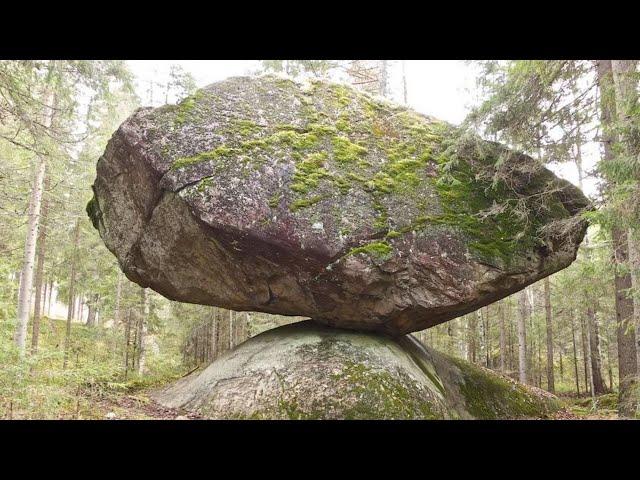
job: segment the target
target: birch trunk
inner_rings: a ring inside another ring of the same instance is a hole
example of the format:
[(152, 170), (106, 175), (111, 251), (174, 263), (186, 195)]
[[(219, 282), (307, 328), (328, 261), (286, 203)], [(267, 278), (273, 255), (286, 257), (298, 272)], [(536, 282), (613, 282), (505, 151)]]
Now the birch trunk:
[(46, 171), (46, 162), (43, 157), (39, 157), (36, 169), (36, 174), (31, 195), (28, 219), (28, 223), (21, 276), (20, 287), (18, 297), (17, 322), (15, 338), (15, 342), (22, 357), (25, 352), (25, 347), (28, 323), (31, 307), (30, 303), (33, 285), (33, 279), (36, 249), (36, 241), (39, 229), (41, 207), (44, 182)]
[[(44, 300), (42, 294), (44, 275), (44, 263), (46, 252), (46, 234), (48, 207), (48, 202), (46, 198), (43, 198), (39, 232), (37, 242), (37, 263), (35, 279), (35, 291), (34, 314), (32, 329), (32, 335), (31, 350), (33, 354), (37, 353), (38, 348), (41, 314), (46, 298), (46, 289)], [(44, 190), (48, 189), (50, 182), (48, 176), (44, 181)]]

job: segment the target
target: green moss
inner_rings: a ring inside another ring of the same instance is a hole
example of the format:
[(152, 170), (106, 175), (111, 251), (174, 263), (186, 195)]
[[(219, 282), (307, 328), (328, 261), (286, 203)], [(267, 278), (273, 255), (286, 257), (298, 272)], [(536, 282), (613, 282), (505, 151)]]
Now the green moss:
[(481, 419), (514, 418), (522, 417), (529, 418), (538, 418), (547, 414), (559, 406), (556, 402), (549, 401), (548, 403), (528, 392), (521, 386), (500, 377), (496, 374), (490, 374), (477, 367), (458, 359), (446, 356), (462, 371), (463, 381), (459, 386), (461, 392), (465, 400), (467, 411), (476, 418)]
[(221, 157), (230, 156), (239, 152), (239, 149), (231, 148), (225, 145), (222, 145), (211, 151), (200, 153), (194, 156), (181, 158), (173, 162), (171, 169), (175, 170), (198, 164), (206, 161), (215, 160)]
[(347, 253), (347, 256), (352, 255), (363, 253), (379, 259), (384, 259), (388, 257), (393, 250), (390, 244), (385, 241), (379, 241), (377, 242), (372, 242), (363, 246), (359, 247), (353, 248)]
[(332, 85), (331, 88), (332, 92), (336, 99), (338, 104), (343, 107), (347, 107), (351, 102), (351, 93), (352, 93), (350, 89), (343, 85)]
[(359, 419), (441, 419), (445, 416), (433, 407), (427, 393), (413, 380), (402, 372), (398, 372), (397, 376), (385, 371), (377, 371), (361, 363), (346, 361), (342, 371), (334, 376), (335, 380), (345, 382), (348, 390), (347, 396), (359, 399), (352, 404), (342, 408), (343, 418), (348, 420)]
[(295, 150), (306, 150), (315, 147), (318, 143), (318, 138), (316, 134), (312, 132), (300, 133), (293, 130), (282, 130), (265, 139), (265, 142), (270, 145), (289, 145)]
[(175, 123), (179, 126), (183, 125), (189, 117), (196, 106), (201, 99), (203, 95), (203, 91), (199, 90), (193, 95), (186, 98), (181, 102), (177, 106), (177, 112), (175, 118)]
[(378, 230), (382, 230), (386, 231), (388, 230), (389, 216), (386, 208), (377, 198), (374, 202), (373, 207), (377, 214), (377, 218), (374, 222), (373, 227)]
[(337, 130), (342, 132), (346, 132), (350, 131), (350, 125), (349, 121), (348, 116), (344, 115), (340, 115), (336, 123), (336, 128)]
[(346, 137), (342, 136), (336, 136), (331, 139), (333, 148), (334, 158), (338, 163), (342, 164), (354, 162), (367, 153), (367, 148), (352, 142)]
[(282, 199), (283, 198), (282, 193), (278, 192), (277, 191), (269, 200), (268, 205), (272, 208), (276, 208), (279, 206)]
[(91, 221), (94, 228), (99, 230), (99, 223), (102, 216), (102, 213), (99, 207), (97, 199), (96, 199), (95, 195), (91, 199), (86, 206), (86, 211)]
[(196, 191), (200, 193), (204, 192), (209, 187), (213, 186), (213, 181), (214, 177), (212, 176), (207, 176), (202, 179), (198, 184)]
[(457, 227), (470, 238), (469, 247), (481, 258), (490, 262), (500, 261), (508, 266), (518, 251), (532, 246), (533, 236), (526, 225), (508, 211), (489, 216), (481, 215), (494, 205), (503, 203), (508, 196), (504, 185), (493, 185), (489, 182), (478, 181), (475, 169), (466, 160), (459, 158), (449, 161), (440, 157), (439, 162), (440, 175), (435, 184), (443, 209), (443, 214), (429, 219), (431, 223), (444, 224)]
[(254, 122), (250, 120), (242, 119), (236, 119), (232, 121), (232, 126), (229, 131), (236, 133), (245, 137), (250, 136), (261, 130), (261, 127)]
[(323, 167), (327, 159), (327, 154), (324, 152), (316, 152), (309, 155), (302, 161), (296, 164), (296, 170), (293, 177), (293, 182), (290, 189), (298, 193), (304, 194), (317, 187), (321, 179), (333, 177)]
[(321, 196), (314, 196), (314, 197), (302, 199), (297, 200), (291, 204), (290, 209), (293, 213), (301, 209), (306, 208), (315, 204), (322, 200), (325, 197)]

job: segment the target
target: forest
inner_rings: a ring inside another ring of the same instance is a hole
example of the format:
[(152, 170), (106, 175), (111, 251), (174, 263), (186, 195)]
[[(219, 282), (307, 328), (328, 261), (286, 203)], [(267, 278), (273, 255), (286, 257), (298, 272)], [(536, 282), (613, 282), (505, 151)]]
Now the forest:
[[(416, 106), (422, 79), (410, 79), (421, 67), (433, 78), (444, 75), (436, 62), (385, 60), (264, 60), (227, 79), (189, 71), (190, 62), (160, 62), (162, 70), (142, 77), (140, 62), (105, 60), (0, 60), (0, 419), (114, 420), (236, 418), (343, 418), (640, 419), (640, 118), (638, 61), (632, 60), (500, 60), (457, 62), (469, 76), (469, 101), (460, 124), (439, 126), (428, 107)], [(332, 275), (317, 283), (291, 280), (316, 260)], [(459, 237), (433, 237), (454, 224), (470, 251), (461, 261), (452, 249)], [(327, 352), (291, 349), (314, 335), (325, 339)], [(448, 201), (443, 212), (420, 214), (431, 207), (427, 190)], [(325, 397), (304, 392), (305, 380), (330, 384)], [(276, 410), (262, 410), (250, 401), (262, 387)], [(374, 232), (366, 243), (350, 243), (369, 218)], [(366, 343), (384, 334), (393, 358)], [(197, 375), (218, 387), (205, 400)], [(326, 218), (330, 209), (352, 222), (331, 224)], [(301, 363), (294, 373), (276, 366), (288, 359)], [(398, 383), (394, 369), (409, 372), (410, 386)], [(148, 189), (155, 206), (136, 211)], [(271, 221), (252, 218), (262, 210), (278, 212)], [(279, 379), (256, 377), (265, 363)], [(232, 62), (211, 61), (201, 67), (212, 71)], [(536, 261), (517, 263), (524, 252), (534, 251)], [(130, 163), (134, 157), (148, 159), (149, 170)], [(411, 258), (405, 279), (399, 272), (402, 258)], [(154, 169), (167, 157), (173, 163), (159, 174)], [(412, 248), (396, 258), (409, 234)], [(237, 365), (254, 354), (263, 363)], [(217, 136), (242, 140), (217, 146)], [(429, 257), (433, 275), (419, 269)], [(142, 232), (132, 248), (127, 235)], [(273, 185), (288, 186), (285, 193), (273, 193)], [(237, 165), (252, 166), (244, 178)], [(295, 173), (277, 166), (290, 161)], [(302, 321), (318, 316), (318, 326)], [(439, 261), (426, 254), (441, 251)], [(228, 383), (240, 374), (244, 383)], [(367, 398), (366, 407), (351, 398)], [(286, 227), (286, 241), (277, 236)]]

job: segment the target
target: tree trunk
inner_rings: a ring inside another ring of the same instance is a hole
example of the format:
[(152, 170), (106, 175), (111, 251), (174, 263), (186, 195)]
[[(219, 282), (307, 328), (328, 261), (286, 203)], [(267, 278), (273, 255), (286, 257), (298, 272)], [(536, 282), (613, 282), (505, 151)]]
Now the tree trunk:
[(127, 316), (125, 330), (125, 350), (124, 354), (125, 374), (125, 379), (127, 378), (129, 366), (129, 355), (131, 336), (131, 308), (127, 308)]
[[(37, 159), (36, 172), (30, 198), (28, 220), (22, 268), (20, 278), (20, 284), (18, 296), (17, 319), (15, 341), (21, 356), (25, 354), (26, 337), (31, 306), (30, 302), (33, 285), (33, 279), (36, 250), (36, 240), (38, 236), (43, 193), (46, 173), (46, 157), (40, 154)], [(54, 104), (55, 98), (52, 90), (48, 86), (44, 98), (45, 107), (43, 125), (46, 129), (51, 126), (54, 109), (50, 106)]]
[(115, 331), (117, 329), (120, 322), (120, 307), (122, 291), (122, 279), (123, 275), (121, 271), (118, 271), (118, 275), (117, 280), (115, 301), (114, 308), (114, 312), (113, 327)]
[[(619, 375), (619, 407), (618, 412), (620, 416), (629, 416), (635, 414), (635, 409), (629, 399), (637, 372), (637, 360), (635, 338), (635, 334), (632, 323), (634, 316), (633, 300), (626, 294), (632, 287), (631, 275), (626, 270), (628, 258), (628, 242), (626, 230), (615, 225), (612, 229), (612, 243), (614, 252), (615, 274), (614, 278)], [(616, 106), (623, 106), (623, 111), (619, 112), (624, 123), (626, 114), (624, 110), (634, 85), (626, 73), (631, 65), (629, 61), (619, 61), (601, 60), (596, 63), (600, 90), (601, 105), (601, 122), (603, 127), (604, 161), (609, 162), (614, 161), (613, 143), (616, 137), (612, 130), (613, 122), (616, 117)], [(614, 65), (616, 70), (612, 75)]]
[(554, 364), (553, 341), (552, 316), (551, 307), (550, 282), (548, 277), (545, 277), (544, 282), (544, 297), (545, 307), (546, 329), (546, 336), (547, 366), (546, 370), (547, 376), (547, 388), (550, 393), (555, 393)]
[(516, 335), (514, 323), (512, 319), (514, 318), (512, 301), (511, 297), (507, 303), (508, 307), (508, 314), (506, 318), (508, 319), (508, 341), (509, 361), (508, 363), (510, 372), (515, 372), (517, 368), (516, 365), (516, 357), (515, 350), (516, 340)]
[(571, 324), (572, 342), (573, 350), (573, 354), (575, 374), (576, 388), (576, 392), (579, 397), (580, 394), (580, 387), (579, 376), (578, 361), (576, 344), (575, 331), (575, 324), (572, 314), (570, 318)]
[(212, 361), (216, 359), (218, 355), (218, 320), (216, 310), (214, 310), (212, 316), (211, 342), (212, 345), (211, 350), (211, 359)]
[(485, 366), (488, 368), (492, 368), (491, 357), (491, 346), (490, 333), (489, 316), (488, 307), (483, 307), (481, 310), (481, 314), (483, 322), (483, 326), (485, 354)]
[(81, 291), (77, 297), (76, 319), (78, 322), (82, 322), (84, 317), (84, 292)]
[(634, 232), (631, 228), (628, 232), (629, 258), (630, 270), (633, 288), (634, 322), (636, 338), (636, 351), (637, 357), (636, 361), (638, 370), (640, 371), (640, 240), (638, 237), (638, 232)]
[(476, 363), (476, 343), (477, 321), (477, 312), (472, 313), (467, 315), (467, 359), (469, 362)]
[(55, 282), (51, 281), (49, 287), (49, 295), (47, 305), (47, 317), (50, 317), (51, 315), (51, 306), (52, 296), (54, 288), (54, 283)]
[(45, 277), (43, 285), (43, 296), (41, 308), (40, 312), (40, 316), (41, 318), (45, 316), (46, 316), (46, 310), (47, 298), (49, 293), (49, 282), (48, 282)]
[(33, 274), (36, 250), (36, 240), (38, 235), (43, 188), (46, 170), (46, 162), (44, 157), (39, 157), (36, 170), (36, 174), (30, 200), (27, 233), (26, 238), (18, 299), (17, 318), (15, 341), (22, 357), (25, 352), (25, 347), (28, 323), (31, 307), (31, 298), (33, 283)]
[(580, 331), (582, 354), (583, 364), (585, 383), (585, 388), (589, 393), (591, 390), (591, 376), (589, 370), (590, 359), (589, 354), (589, 349), (588, 345), (586, 328), (584, 315), (580, 314)]
[(71, 331), (71, 325), (74, 313), (74, 309), (73, 306), (75, 302), (75, 297), (74, 290), (75, 292), (76, 272), (77, 252), (78, 248), (80, 231), (80, 219), (77, 217), (74, 232), (74, 238), (69, 286), (69, 299), (67, 315), (66, 330), (64, 348), (64, 353), (63, 368), (66, 368), (68, 359)]
[(145, 343), (147, 332), (148, 319), (150, 311), (149, 296), (146, 287), (141, 290), (141, 303), (142, 309), (140, 321), (140, 331), (138, 341), (139, 346), (138, 361), (138, 374), (141, 375), (145, 373), (146, 361), (146, 348)]
[(228, 328), (229, 334), (228, 339), (229, 343), (228, 344), (228, 350), (233, 349), (234, 345), (233, 340), (233, 322), (234, 324), (233, 311), (229, 309), (229, 317)]
[(96, 327), (96, 318), (97, 306), (99, 299), (99, 294), (95, 293), (90, 295), (88, 303), (88, 315), (86, 325), (89, 327)]
[(506, 336), (505, 325), (504, 310), (504, 306), (502, 302), (498, 302), (499, 333), (500, 337), (500, 371), (504, 373), (506, 368), (506, 362), (505, 364), (506, 354)]
[(595, 308), (590, 305), (587, 309), (587, 319), (589, 326), (589, 335), (590, 349), (591, 367), (592, 383), (594, 391), (594, 395), (601, 395), (607, 392), (603, 382), (602, 373), (599, 336), (599, 330)]
[(526, 289), (523, 289), (519, 294), (519, 304), (518, 327), (518, 342), (519, 348), (518, 355), (519, 377), (520, 382), (524, 383), (528, 383), (526, 345), (526, 322), (528, 314), (528, 302)]
[(559, 356), (558, 354), (559, 364), (560, 382), (563, 383), (564, 381), (564, 370), (563, 363), (564, 349), (564, 345), (561, 343), (558, 350)]
[[(616, 97), (616, 110), (620, 128), (619, 139), (622, 147), (622, 151), (628, 162), (635, 164), (640, 156), (640, 130), (637, 124), (638, 112), (638, 74), (636, 70), (637, 60), (611, 60)], [(638, 340), (638, 333), (636, 329), (639, 325), (640, 311), (635, 311), (638, 303), (631, 298), (634, 308), (634, 312), (626, 327), (621, 330), (624, 336), (625, 375), (623, 375), (621, 366), (619, 414), (626, 417), (633, 417), (638, 410), (640, 394), (636, 391), (640, 388), (638, 374), (639, 355)], [(629, 274), (633, 288), (632, 292), (637, 292), (640, 288), (636, 272), (636, 261), (638, 257), (637, 246), (633, 229), (627, 234), (627, 239), (629, 262)], [(630, 214), (634, 217), (638, 214), (633, 210)], [(638, 191), (636, 186), (636, 196)]]
[[(586, 332), (587, 338), (587, 355), (589, 366), (589, 384), (591, 395), (594, 400), (594, 406), (595, 404), (595, 395), (596, 397), (594, 382), (594, 374), (592, 368), (591, 368), (593, 356), (592, 357), (591, 338), (591, 330), (589, 327), (589, 319), (588, 315), (586, 320), (587, 324)], [(585, 374), (588, 372), (585, 370)]]
[(38, 349), (41, 315), (41, 311), (46, 299), (46, 289), (45, 292), (45, 299), (41, 298), (43, 289), (44, 271), (44, 264), (46, 252), (46, 235), (48, 208), (48, 201), (44, 193), (49, 187), (50, 183), (49, 176), (44, 179), (44, 186), (40, 225), (37, 242), (37, 262), (35, 280), (35, 295), (34, 312), (31, 348), (33, 354), (37, 353)]

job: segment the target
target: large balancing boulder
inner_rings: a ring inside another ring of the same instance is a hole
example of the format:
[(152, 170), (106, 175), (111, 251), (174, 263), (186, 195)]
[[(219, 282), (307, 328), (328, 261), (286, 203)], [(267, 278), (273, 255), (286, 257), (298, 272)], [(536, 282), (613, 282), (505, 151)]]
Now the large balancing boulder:
[(525, 386), (487, 370), (436, 352), (424, 346), (412, 336), (392, 337), (385, 334), (330, 328), (311, 321), (305, 321), (273, 329), (252, 338), (216, 360), (204, 370), (185, 377), (170, 387), (153, 393), (155, 400), (167, 407), (187, 410), (207, 418), (226, 419), (472, 419), (540, 418), (550, 415), (559, 408), (559, 403), (552, 395), (537, 389)]
[(571, 264), (587, 227), (580, 214), (589, 204), (579, 189), (557, 177), (532, 158), (470, 136), (461, 136), (448, 124), (333, 83), (313, 82), (303, 85), (280, 77), (233, 78), (208, 86), (177, 105), (139, 109), (116, 130), (98, 164), (93, 199), (88, 206), (89, 215), (128, 278), (171, 299), (232, 309), (309, 317), (332, 326), (379, 331), (397, 335), (430, 327), (474, 310), (510, 294)]

